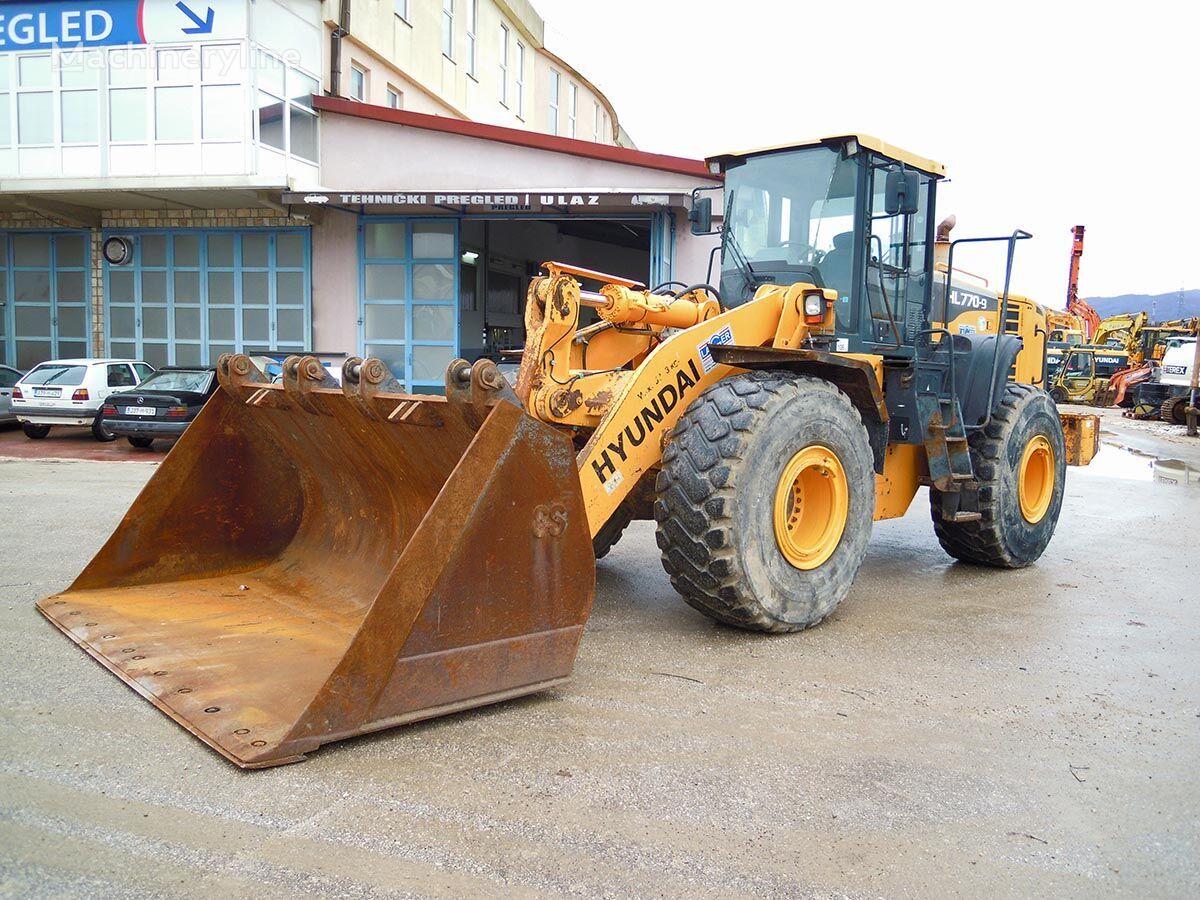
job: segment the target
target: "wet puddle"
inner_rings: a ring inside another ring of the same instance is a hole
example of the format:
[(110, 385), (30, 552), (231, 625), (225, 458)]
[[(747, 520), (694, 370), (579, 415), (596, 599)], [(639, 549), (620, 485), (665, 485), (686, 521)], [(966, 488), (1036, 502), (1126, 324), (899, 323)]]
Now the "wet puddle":
[(1102, 442), (1100, 450), (1088, 466), (1077, 469), (1073, 471), (1096, 476), (1195, 487), (1200, 487), (1200, 469), (1177, 459), (1163, 459), (1149, 453), (1117, 444)]

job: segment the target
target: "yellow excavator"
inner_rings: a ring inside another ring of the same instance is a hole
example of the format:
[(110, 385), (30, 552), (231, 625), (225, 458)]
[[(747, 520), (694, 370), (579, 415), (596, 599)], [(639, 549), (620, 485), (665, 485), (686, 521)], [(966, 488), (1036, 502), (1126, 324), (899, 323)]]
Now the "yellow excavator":
[[(998, 310), (1001, 331), (950, 330), (955, 246), (980, 239), (949, 241), (935, 271), (934, 203), (943, 167), (862, 134), (712, 158), (724, 178), (721, 284), (657, 288), (555, 262), (529, 284), (526, 344), (515, 387), (489, 361), (451, 363), (444, 396), (406, 395), (381, 360), (350, 359), (338, 384), (314, 357), (291, 357), (273, 384), (242, 354), (219, 360), (220, 389), (158, 469), (108, 541), (69, 589), (39, 601), (39, 609), (76, 643), (186, 729), (243, 768), (292, 762), (330, 741), (542, 690), (568, 678), (592, 603), (595, 562), (632, 518), (653, 517), (664, 568), (686, 602), (719, 622), (766, 632), (798, 631), (823, 621), (849, 592), (867, 551), (873, 521), (901, 516), (927, 484), (933, 527), (943, 548), (958, 561), (1004, 569), (1033, 564), (1049, 543), (1062, 507), (1066, 464), (1087, 464), (1096, 448), (1096, 417), (1060, 414), (1044, 390), (1046, 310), (1009, 292), (1012, 257), (1024, 231), (1001, 237), (1009, 262)], [(693, 231), (712, 234), (712, 200), (694, 202)]]

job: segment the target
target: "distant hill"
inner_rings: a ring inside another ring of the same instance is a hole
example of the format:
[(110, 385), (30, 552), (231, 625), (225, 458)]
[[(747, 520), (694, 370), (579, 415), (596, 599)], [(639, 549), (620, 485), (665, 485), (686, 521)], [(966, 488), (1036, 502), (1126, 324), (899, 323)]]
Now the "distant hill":
[(1086, 297), (1086, 301), (1097, 311), (1102, 318), (1117, 314), (1144, 311), (1151, 315), (1154, 321), (1164, 321), (1200, 315), (1200, 290), (1195, 289), (1155, 295), (1129, 294), (1110, 297)]

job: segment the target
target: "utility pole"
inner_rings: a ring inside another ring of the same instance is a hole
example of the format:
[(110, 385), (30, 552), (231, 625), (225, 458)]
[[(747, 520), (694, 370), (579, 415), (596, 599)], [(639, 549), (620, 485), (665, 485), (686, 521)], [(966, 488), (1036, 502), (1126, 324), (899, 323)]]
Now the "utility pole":
[(1200, 390), (1200, 335), (1198, 335), (1195, 345), (1195, 352), (1192, 366), (1190, 400), (1186, 413), (1187, 435), (1192, 436), (1198, 436), (1197, 422), (1200, 412), (1197, 408), (1198, 394)]

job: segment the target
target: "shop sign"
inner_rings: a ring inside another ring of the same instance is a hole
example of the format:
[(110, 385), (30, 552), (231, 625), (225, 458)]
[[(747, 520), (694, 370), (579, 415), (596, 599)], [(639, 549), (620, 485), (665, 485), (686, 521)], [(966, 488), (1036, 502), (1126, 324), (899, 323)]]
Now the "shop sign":
[(285, 193), (282, 201), (288, 205), (407, 208), (413, 207), (450, 209), (465, 212), (585, 211), (657, 207), (683, 206), (683, 198), (661, 193), (631, 193), (547, 192), (537, 191), (449, 192), (385, 192), (363, 193), (335, 192)]
[(0, 52), (8, 52), (154, 43), (185, 42), (215, 38), (246, 37), (246, 0), (101, 0), (97, 2), (82, 0), (44, 0), (40, 2), (0, 2)]

